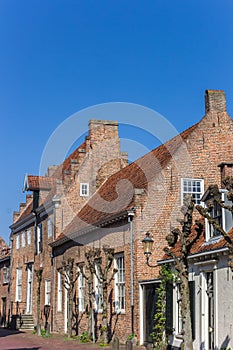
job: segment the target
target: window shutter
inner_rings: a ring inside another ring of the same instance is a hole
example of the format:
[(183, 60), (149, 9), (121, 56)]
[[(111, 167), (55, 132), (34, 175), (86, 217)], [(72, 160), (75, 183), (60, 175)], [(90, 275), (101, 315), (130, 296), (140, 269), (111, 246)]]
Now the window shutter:
[(192, 333), (192, 337), (194, 341), (195, 337), (195, 282), (193, 281), (189, 281), (189, 285), (190, 299), (190, 307), (191, 319)]
[(173, 325), (173, 286), (171, 283), (167, 283), (166, 290), (166, 331), (169, 335), (170, 334), (172, 333)]
[(40, 251), (42, 254), (42, 223), (39, 224), (40, 232)]
[(34, 229), (34, 238), (35, 236), (34, 242), (34, 246), (35, 254), (38, 254), (37, 243), (37, 226), (35, 226)]

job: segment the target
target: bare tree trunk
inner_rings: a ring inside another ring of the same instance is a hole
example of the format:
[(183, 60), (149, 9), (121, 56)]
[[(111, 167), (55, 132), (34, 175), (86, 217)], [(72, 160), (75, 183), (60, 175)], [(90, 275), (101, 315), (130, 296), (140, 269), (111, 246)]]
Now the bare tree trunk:
[(109, 340), (109, 338), (108, 331), (109, 333), (108, 324), (108, 320), (107, 316), (108, 312), (107, 307), (107, 295), (108, 297), (107, 289), (108, 285), (106, 281), (103, 284), (103, 298), (102, 315), (102, 325), (101, 329), (102, 333), (102, 342), (105, 344), (107, 344)]
[(181, 284), (180, 285), (181, 305), (181, 313), (183, 324), (183, 336), (184, 344), (183, 349), (186, 350), (193, 350), (192, 328), (191, 320), (190, 303), (190, 295), (188, 279), (188, 275), (187, 275), (184, 270), (183, 272), (180, 276), (180, 280)]
[(37, 330), (37, 335), (40, 336), (41, 336), (41, 332), (40, 315), (40, 307), (41, 285), (43, 269), (41, 267), (39, 270), (35, 270), (38, 285), (37, 286), (37, 324), (36, 328)]

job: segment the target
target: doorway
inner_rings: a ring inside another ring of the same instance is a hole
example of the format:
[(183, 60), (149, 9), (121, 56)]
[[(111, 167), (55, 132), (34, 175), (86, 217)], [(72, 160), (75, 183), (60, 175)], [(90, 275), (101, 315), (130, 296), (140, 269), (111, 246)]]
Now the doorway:
[(142, 308), (141, 327), (142, 339), (144, 344), (147, 343), (152, 343), (153, 341), (151, 334), (153, 332), (154, 322), (154, 317), (156, 309), (157, 295), (157, 289), (159, 285), (159, 283), (149, 283), (141, 285), (141, 304)]
[(2, 303), (1, 318), (1, 326), (5, 327), (6, 325), (6, 297), (2, 297)]
[(33, 277), (32, 279), (33, 271), (33, 265), (34, 264), (30, 263), (28, 264), (27, 265), (27, 291), (26, 308), (26, 313), (28, 314), (32, 314), (32, 285)]
[(207, 303), (207, 307), (208, 313), (207, 311), (208, 319), (208, 350), (213, 350), (215, 349), (214, 338), (215, 333), (214, 335), (215, 326), (214, 321), (215, 317), (214, 310), (214, 277), (213, 272), (207, 272), (206, 275), (206, 285)]

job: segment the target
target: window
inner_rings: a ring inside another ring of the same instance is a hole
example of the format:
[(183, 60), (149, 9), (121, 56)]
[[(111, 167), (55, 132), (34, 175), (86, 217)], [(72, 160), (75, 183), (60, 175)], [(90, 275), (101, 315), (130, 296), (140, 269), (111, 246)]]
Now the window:
[(53, 219), (49, 218), (48, 217), (47, 224), (48, 238), (52, 237), (53, 231), (53, 225), (52, 220)]
[(94, 287), (95, 305), (95, 310), (98, 312), (102, 312), (103, 295), (101, 279), (101, 274), (100, 270), (101, 260), (96, 260), (95, 263), (95, 270), (96, 272), (94, 276)]
[(79, 268), (78, 267), (79, 272), (78, 283), (78, 290), (79, 306), (79, 310), (80, 312), (84, 312), (85, 310), (85, 279), (81, 269)]
[(80, 196), (86, 197), (89, 196), (89, 184), (87, 183), (80, 183)]
[(25, 247), (26, 245), (26, 232), (24, 231), (22, 232), (21, 241), (22, 247)]
[(3, 269), (3, 284), (10, 282), (9, 281), (9, 268), (4, 266)]
[(31, 243), (31, 229), (28, 229), (27, 232), (27, 244), (30, 245)]
[(45, 305), (50, 305), (51, 287), (51, 281), (49, 280), (45, 280)]
[(204, 180), (200, 179), (182, 179), (182, 203), (183, 205), (183, 201), (186, 195), (191, 194), (192, 194), (195, 204), (199, 204), (201, 203), (201, 199), (204, 192)]
[(17, 250), (20, 249), (20, 235), (17, 235), (16, 238), (16, 248)]
[(62, 311), (62, 277), (60, 272), (58, 272), (57, 290), (57, 311)]
[[(230, 211), (226, 209), (223, 209), (218, 203), (214, 201), (212, 207), (212, 209), (209, 214), (212, 219), (227, 232), (230, 230), (233, 225), (233, 220), (232, 215)], [(221, 235), (221, 233), (209, 223), (207, 219), (205, 220), (206, 226), (206, 240), (216, 237)], [(221, 201), (225, 204), (230, 206), (232, 205), (231, 201), (228, 200), (227, 195), (227, 190), (221, 190), (220, 188), (220, 193), (219, 195), (221, 199)], [(207, 201), (209, 197), (208, 198), (208, 194), (206, 198), (204, 201), (206, 200)]]
[(22, 299), (22, 268), (17, 268), (16, 271), (16, 301), (20, 302)]
[(116, 257), (114, 261), (115, 268), (117, 269), (117, 273), (115, 275), (115, 310), (118, 312), (125, 310), (125, 272), (124, 255), (123, 254), (116, 256)]
[(37, 254), (41, 253), (42, 251), (42, 224), (40, 223), (37, 227)]

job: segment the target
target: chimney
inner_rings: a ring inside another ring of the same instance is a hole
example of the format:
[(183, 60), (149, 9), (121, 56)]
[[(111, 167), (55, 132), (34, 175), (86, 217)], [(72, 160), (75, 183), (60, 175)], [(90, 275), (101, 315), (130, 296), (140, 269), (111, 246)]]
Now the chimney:
[(225, 186), (223, 185), (223, 181), (226, 177), (230, 176), (228, 177), (233, 177), (233, 163), (230, 163), (224, 162), (218, 165), (220, 167), (221, 175), (221, 187), (224, 188)]
[(205, 107), (206, 113), (211, 112), (226, 112), (226, 101), (225, 92), (222, 90), (206, 90), (205, 93)]
[(18, 219), (20, 215), (20, 212), (18, 212), (14, 211), (13, 214), (13, 223), (15, 223)]
[(46, 176), (51, 177), (56, 170), (57, 170), (58, 166), (59, 165), (52, 165), (48, 167), (47, 171)]
[(32, 194), (27, 194), (26, 197), (26, 205), (29, 205), (27, 204), (31, 201), (32, 197)]

